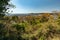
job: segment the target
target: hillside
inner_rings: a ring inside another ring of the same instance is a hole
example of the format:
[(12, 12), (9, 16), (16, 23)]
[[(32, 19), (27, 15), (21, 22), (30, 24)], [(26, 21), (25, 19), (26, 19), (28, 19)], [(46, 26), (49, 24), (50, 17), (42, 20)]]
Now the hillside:
[(60, 13), (49, 13), (51, 14), (47, 13), (39, 14), (41, 13), (37, 14), (32, 14), (34, 15), (31, 14), (23, 16), (14, 16), (16, 15), (12, 16), (8, 16), (0, 17), (0, 40), (60, 40)]

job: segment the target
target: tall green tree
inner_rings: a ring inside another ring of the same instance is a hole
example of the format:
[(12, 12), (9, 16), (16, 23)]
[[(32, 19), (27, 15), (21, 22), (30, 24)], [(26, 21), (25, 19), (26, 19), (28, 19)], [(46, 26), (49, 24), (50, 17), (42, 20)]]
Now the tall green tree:
[(11, 7), (13, 7), (11, 3), (10, 5), (10, 0), (0, 0), (0, 16), (4, 16), (7, 10)]

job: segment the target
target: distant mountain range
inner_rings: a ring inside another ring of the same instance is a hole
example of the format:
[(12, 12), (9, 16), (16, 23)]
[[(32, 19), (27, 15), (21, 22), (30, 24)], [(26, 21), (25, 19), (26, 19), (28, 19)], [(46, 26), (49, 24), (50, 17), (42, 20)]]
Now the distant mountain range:
[(9, 13), (5, 15), (8, 16), (25, 16), (34, 15), (38, 15), (43, 13), (25, 13), (27, 14), (23, 13), (11, 13), (13, 14)]
[[(26, 16), (33, 15), (37, 15), (41, 14), (39, 15), (43, 14), (45, 13), (25, 13), (27, 14), (21, 13), (14, 13), (16, 14), (12, 13), (13, 14), (9, 13), (5, 15), (8, 16)], [(59, 13), (50, 13), (51, 15), (55, 15)]]

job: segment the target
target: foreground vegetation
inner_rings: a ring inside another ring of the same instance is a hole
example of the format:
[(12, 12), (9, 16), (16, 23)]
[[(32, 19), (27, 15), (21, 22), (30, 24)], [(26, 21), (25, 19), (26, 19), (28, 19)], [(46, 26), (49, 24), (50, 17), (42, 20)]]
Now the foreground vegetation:
[(39, 15), (41, 14), (33, 16), (29, 15), (31, 16), (8, 16), (0, 17), (0, 40), (60, 40), (60, 14), (52, 14), (54, 15), (47, 13), (43, 14)]

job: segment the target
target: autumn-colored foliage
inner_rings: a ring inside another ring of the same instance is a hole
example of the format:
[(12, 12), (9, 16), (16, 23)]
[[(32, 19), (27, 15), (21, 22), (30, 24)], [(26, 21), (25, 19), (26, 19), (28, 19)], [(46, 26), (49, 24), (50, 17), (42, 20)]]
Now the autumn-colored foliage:
[(55, 14), (51, 13), (53, 14), (46, 13), (45, 14), (41, 14), (37, 15), (33, 16), (35, 15), (31, 16), (33, 15), (25, 16), (5, 16), (1, 18), (0, 19), (0, 40), (60, 40), (60, 15), (56, 15), (56, 16), (55, 18)]

